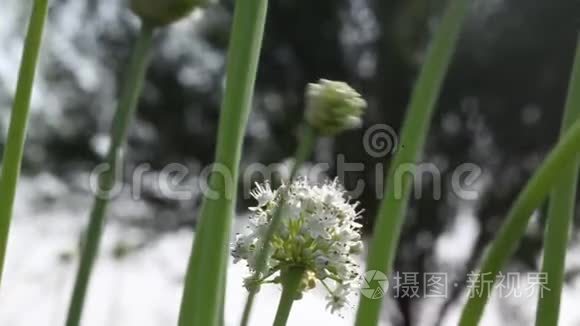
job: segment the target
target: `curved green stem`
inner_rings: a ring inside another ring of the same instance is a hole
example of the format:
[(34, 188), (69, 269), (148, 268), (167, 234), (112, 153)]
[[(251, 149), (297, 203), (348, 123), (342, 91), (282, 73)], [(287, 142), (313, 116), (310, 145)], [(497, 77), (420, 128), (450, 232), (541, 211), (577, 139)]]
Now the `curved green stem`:
[(229, 244), (237, 191), (237, 185), (243, 140), (250, 112), (267, 11), (268, 0), (237, 0), (235, 4), (235, 10), (228, 56), (226, 89), (222, 106), (217, 140), (216, 159), (208, 182), (213, 195), (206, 193), (199, 213), (198, 224), (195, 234), (195, 239), (188, 264), (180, 311), (179, 326), (214, 326), (219, 324), (225, 290), (226, 272), (229, 255)]
[[(296, 175), (300, 167), (308, 158), (311, 154), (317, 137), (315, 131), (305, 123), (304, 127), (305, 129), (295, 154), (295, 160), (290, 175), (289, 182), (292, 182)], [(270, 253), (271, 247), (271, 241), (276, 231), (279, 227), (281, 220), (282, 210), (279, 206), (274, 212), (270, 225), (265, 236), (264, 245), (260, 250), (256, 266), (256, 270), (254, 274), (254, 278), (260, 278), (265, 271), (267, 259)], [(257, 293), (257, 289), (251, 289), (248, 295), (244, 309), (242, 319), (240, 325), (244, 326), (248, 325), (252, 307)], [(286, 193), (281, 193), (282, 198), (280, 202), (285, 202)]]
[[(464, 326), (476, 326), (479, 322), (492, 289), (491, 285), (502, 267), (513, 253), (526, 230), (530, 219), (534, 211), (540, 206), (554, 186), (568, 170), (564, 170), (562, 166), (569, 166), (577, 157), (580, 150), (580, 121), (576, 121), (565, 134), (560, 141), (526, 185), (511, 208), (505, 221), (496, 238), (487, 252), (480, 269), (479, 280), (475, 282), (470, 290), (470, 296), (464, 308), (459, 325)], [(567, 236), (560, 233), (561, 238)]]
[[(545, 285), (549, 290), (539, 296), (536, 317), (536, 326), (547, 326), (558, 325), (561, 295), (564, 280), (565, 264), (568, 241), (571, 231), (575, 208), (578, 177), (578, 168), (579, 160), (577, 159), (563, 168), (565, 172), (551, 194), (544, 240), (545, 244), (542, 267), (542, 272), (547, 275), (547, 281)], [(562, 126), (563, 135), (580, 116), (580, 37), (577, 43), (576, 53), (569, 86)]]
[(30, 103), (37, 65), (48, 8), (48, 0), (36, 0), (34, 2), (23, 51), (18, 80), (12, 111), (6, 146), (2, 158), (2, 169), (0, 173), (0, 284), (1, 282), (7, 244), (17, 184), (19, 178), (28, 121)]
[(144, 24), (137, 40), (122, 89), (119, 104), (115, 115), (111, 132), (111, 143), (106, 161), (107, 170), (100, 175), (97, 192), (90, 216), (90, 220), (86, 231), (81, 258), (71, 299), (66, 324), (68, 326), (78, 326), (80, 322), (88, 285), (98, 250), (100, 241), (103, 231), (106, 213), (111, 194), (117, 179), (117, 168), (121, 165), (122, 155), (122, 147), (125, 141), (127, 132), (137, 105), (150, 56), (150, 52), (154, 29)]
[(278, 307), (273, 326), (285, 326), (288, 320), (293, 303), (294, 302), (300, 287), (301, 282), (305, 271), (304, 268), (298, 267), (294, 267), (282, 272), (281, 279), (283, 289)]
[[(401, 181), (398, 170), (402, 166), (408, 166), (417, 162), (423, 149), (437, 98), (454, 50), (469, 4), (469, 0), (451, 0), (434, 38), (413, 93), (406, 118), (402, 130), (400, 146), (388, 173), (386, 180), (386, 197), (381, 204), (374, 227), (374, 234), (370, 243), (367, 270), (378, 270), (390, 275), (408, 205), (408, 201), (413, 179), (413, 171), (402, 176)], [(370, 326), (377, 325), (382, 304), (382, 299), (371, 299), (360, 295), (360, 302), (357, 314), (356, 325), (361, 326)]]

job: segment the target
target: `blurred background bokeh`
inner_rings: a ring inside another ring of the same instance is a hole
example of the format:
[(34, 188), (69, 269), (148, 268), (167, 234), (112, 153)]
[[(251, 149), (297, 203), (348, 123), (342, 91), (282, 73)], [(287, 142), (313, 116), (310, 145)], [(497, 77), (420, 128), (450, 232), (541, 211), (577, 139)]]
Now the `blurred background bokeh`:
[[(579, 0), (474, 0), (438, 104), (423, 161), (435, 164), (441, 173), (442, 197), (422, 195), (412, 201), (394, 270), (422, 274), (435, 271), (449, 273), (448, 295), (442, 299), (399, 297), (385, 301), (385, 325), (456, 325), (457, 306), (463, 298), (467, 273), (475, 268), (484, 247), (493, 237), (513, 199), (556, 140), (580, 22)], [(0, 296), (0, 324), (5, 326), (62, 325), (78, 254), (78, 245), (91, 202), (89, 174), (103, 158), (119, 85), (138, 23), (121, 0), (53, 0), (35, 89), (30, 126), (9, 249), (5, 280)], [(137, 201), (128, 187), (114, 200), (101, 257), (89, 293), (85, 325), (175, 325), (183, 273), (197, 217), (203, 168), (212, 163), (224, 81), (225, 57), (234, 1), (222, 0), (159, 33), (137, 117), (130, 132), (125, 161), (126, 172), (148, 163), (152, 172), (161, 172), (168, 164), (179, 163), (192, 171), (179, 183), (193, 194), (188, 200), (163, 196), (148, 178)], [(366, 185), (363, 192), (354, 194), (364, 208), (365, 233), (370, 234), (379, 199), (376, 194), (391, 156), (369, 155), (362, 143), (367, 129), (385, 123), (397, 131), (401, 126), (409, 96), (428, 42), (446, 2), (441, 0), (325, 0), (307, 1), (271, 0), (256, 93), (245, 141), (242, 168), (257, 162), (267, 165), (285, 163), (293, 153), (303, 113), (303, 93), (307, 83), (323, 78), (347, 81), (367, 98), (370, 106), (362, 129), (320, 141), (311, 162), (328, 163), (327, 178), (339, 177), (347, 189), (355, 189), (361, 180)], [(0, 150), (4, 144), (30, 1), (4, 0), (0, 1)], [(484, 321), (485, 325), (532, 325), (535, 298), (494, 298)], [(580, 325), (580, 312), (574, 306), (580, 299), (580, 237), (575, 230), (570, 247), (561, 325)], [(533, 271), (539, 269), (543, 216), (540, 209), (508, 271)], [(321, 322), (350, 325), (354, 307), (340, 317), (325, 311), (321, 295), (314, 295), (298, 305), (290, 325), (310, 325)], [(478, 197), (468, 201), (457, 197), (450, 184), (453, 171), (464, 162), (478, 165), (483, 172), (476, 185)], [(243, 266), (233, 266), (229, 273), (226, 324), (236, 325), (245, 293), (240, 280), (247, 272)], [(264, 291), (255, 325), (269, 325), (279, 290)], [(364, 169), (338, 174), (338, 156), (349, 162), (363, 163)], [(250, 201), (242, 190), (238, 207), (241, 225)], [(438, 180), (425, 178), (422, 187), (428, 192)], [(123, 182), (131, 185), (132, 173), (124, 173)]]

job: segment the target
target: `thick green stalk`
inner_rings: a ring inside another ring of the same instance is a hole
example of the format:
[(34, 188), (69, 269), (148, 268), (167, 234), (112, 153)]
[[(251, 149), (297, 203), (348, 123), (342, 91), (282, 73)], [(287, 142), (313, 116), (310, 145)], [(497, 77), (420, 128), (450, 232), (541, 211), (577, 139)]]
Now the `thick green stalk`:
[(224, 100), (222, 106), (215, 163), (209, 182), (210, 188), (216, 192), (213, 197), (206, 194), (199, 216), (199, 222), (185, 280), (185, 285), (181, 305), (179, 326), (217, 326), (221, 320), (220, 316), (228, 258), (228, 247), (234, 212), (242, 145), (252, 100), (267, 11), (267, 0), (237, 0), (236, 4), (228, 57), (227, 78)]
[[(516, 249), (519, 242), (524, 235), (533, 212), (541, 205), (555, 185), (569, 170), (562, 167), (570, 167), (577, 158), (580, 148), (580, 121), (576, 121), (565, 134), (527, 184), (510, 210), (506, 219), (496, 238), (489, 248), (481, 266), (479, 274), (481, 282), (473, 282), (468, 301), (464, 307), (460, 321), (460, 326), (476, 326), (479, 322), (492, 289), (489, 285), (493, 282), (503, 266)], [(568, 237), (567, 233), (559, 236)]]
[[(437, 31), (418, 79), (409, 107), (406, 119), (403, 125), (400, 145), (386, 179), (386, 197), (382, 202), (375, 224), (373, 237), (370, 244), (367, 270), (377, 270), (389, 274), (391, 271), (402, 227), (408, 206), (408, 201), (413, 177), (411, 173), (404, 174), (402, 182), (396, 180), (399, 168), (404, 164), (413, 164), (417, 162), (423, 149), (429, 126), (436, 101), (456, 44), (469, 4), (469, 0), (451, 0), (448, 8)], [(363, 326), (377, 325), (383, 299), (372, 299), (361, 296), (357, 314), (356, 325)], [(399, 184), (401, 189), (395, 189)]]
[[(288, 183), (293, 181), (300, 167), (308, 158), (311, 154), (317, 137), (315, 131), (305, 123), (304, 127), (305, 129), (295, 154), (295, 158)], [(265, 273), (266, 264), (271, 248), (271, 241), (281, 222), (282, 210), (283, 209), (279, 208), (274, 211), (272, 220), (265, 236), (264, 245), (259, 253), (254, 278), (257, 279)], [(257, 293), (257, 289), (251, 289), (247, 298), (241, 322), (241, 326), (247, 326), (249, 322), (252, 307)], [(287, 193), (283, 193), (283, 198)], [(286, 200), (281, 199), (281, 203)]]
[(66, 324), (68, 326), (78, 326), (80, 322), (88, 285), (98, 250), (104, 226), (106, 212), (110, 198), (110, 190), (112, 190), (117, 179), (117, 168), (121, 166), (122, 154), (122, 148), (126, 139), (126, 135), (136, 108), (149, 60), (154, 29), (144, 24), (137, 40), (121, 92), (121, 97), (115, 115), (111, 132), (111, 142), (106, 161), (108, 169), (100, 176), (98, 194), (96, 195), (85, 236), (81, 258), (71, 299)]
[[(566, 251), (574, 215), (578, 177), (578, 158), (561, 169), (565, 171), (561, 179), (554, 189), (550, 197), (545, 236), (545, 245), (543, 259), (542, 270), (547, 276), (547, 282), (545, 286), (551, 291), (545, 291), (541, 297), (539, 295), (536, 319), (536, 326), (547, 326), (558, 325), (561, 295), (564, 279)], [(570, 82), (561, 131), (563, 135), (580, 116), (580, 38), (577, 44), (576, 54)]]
[(273, 326), (285, 326), (288, 320), (289, 315), (294, 301), (295, 301), (302, 279), (304, 275), (304, 268), (295, 267), (282, 272), (281, 279), (283, 289), (278, 307)]
[(19, 177), (27, 128), (30, 104), (36, 69), (48, 7), (48, 0), (36, 0), (34, 2), (23, 51), (15, 97), (12, 109), (11, 118), (7, 140), (3, 155), (2, 169), (0, 173), (0, 284), (1, 281), (12, 214), (16, 190)]

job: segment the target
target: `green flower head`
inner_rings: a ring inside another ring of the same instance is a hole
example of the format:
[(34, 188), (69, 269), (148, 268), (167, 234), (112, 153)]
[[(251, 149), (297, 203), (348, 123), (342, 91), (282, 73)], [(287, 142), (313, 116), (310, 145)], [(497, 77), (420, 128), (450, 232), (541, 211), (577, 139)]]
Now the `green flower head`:
[(208, 4), (212, 0), (130, 0), (130, 5), (133, 12), (146, 22), (154, 26), (162, 26), (172, 23), (189, 15), (194, 9)]
[(334, 135), (342, 131), (357, 128), (362, 124), (362, 116), (367, 106), (366, 102), (357, 91), (352, 88), (346, 83), (322, 79), (317, 83), (312, 83), (308, 85), (306, 93), (307, 106), (306, 109), (306, 120), (316, 131), (323, 135)]

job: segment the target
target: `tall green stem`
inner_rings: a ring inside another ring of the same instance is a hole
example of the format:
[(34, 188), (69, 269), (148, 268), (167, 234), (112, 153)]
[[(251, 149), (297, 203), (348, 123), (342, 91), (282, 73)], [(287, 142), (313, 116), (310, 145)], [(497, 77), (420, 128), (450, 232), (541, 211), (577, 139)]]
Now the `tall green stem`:
[(130, 125), (142, 89), (142, 85), (149, 62), (151, 45), (154, 32), (153, 28), (143, 24), (133, 52), (123, 86), (119, 103), (115, 115), (111, 132), (111, 143), (106, 160), (107, 170), (100, 176), (98, 194), (96, 195), (83, 245), (83, 249), (69, 308), (66, 324), (68, 326), (78, 326), (80, 322), (88, 285), (98, 250), (100, 241), (103, 231), (106, 213), (112, 190), (117, 180), (117, 168), (121, 166), (122, 154), (122, 148), (125, 142), (127, 131)]
[(237, 0), (236, 4), (228, 57), (226, 90), (222, 105), (215, 164), (208, 183), (215, 197), (206, 193), (199, 216), (199, 222), (191, 256), (189, 260), (180, 312), (179, 326), (211, 326), (218, 325), (221, 319), (220, 315), (225, 285), (228, 257), (228, 247), (235, 205), (242, 145), (252, 100), (267, 11), (267, 0)]
[(42, 38), (48, 7), (48, 0), (36, 0), (34, 2), (23, 51), (18, 80), (12, 111), (6, 146), (4, 150), (2, 166), (0, 173), (0, 284), (1, 282), (7, 244), (17, 184), (19, 178), (28, 121), (30, 103)]
[[(551, 290), (539, 295), (536, 319), (536, 326), (547, 326), (558, 325), (561, 294), (564, 281), (565, 261), (569, 237), (571, 230), (575, 207), (578, 176), (578, 159), (561, 168), (565, 171), (561, 179), (552, 192), (550, 199), (545, 236), (545, 245), (543, 259), (542, 270), (547, 276), (547, 282), (545, 286)], [(570, 81), (562, 126), (563, 135), (580, 116), (580, 38), (577, 44), (576, 55)]]
[[(289, 182), (292, 182), (296, 175), (300, 167), (308, 158), (311, 154), (316, 140), (316, 131), (306, 124), (304, 126), (305, 129), (296, 151), (294, 163), (290, 175)], [(256, 270), (253, 278), (258, 279), (265, 271), (267, 261), (271, 248), (271, 241), (276, 231), (279, 227), (281, 221), (282, 209), (279, 207), (274, 211), (272, 220), (265, 236), (264, 245), (261, 249), (258, 255), (258, 260), (256, 266)], [(244, 309), (241, 324), (243, 326), (247, 326), (249, 322), (252, 307), (257, 293), (257, 289), (251, 289), (248, 295)], [(282, 196), (285, 197), (287, 193), (283, 193)], [(281, 202), (286, 201), (282, 197)]]
[(294, 267), (282, 272), (281, 278), (283, 289), (278, 307), (273, 326), (286, 326), (293, 303), (295, 300), (305, 271), (304, 268), (298, 267)]
[[(413, 164), (417, 162), (423, 149), (429, 126), (436, 101), (456, 44), (469, 4), (469, 0), (451, 0), (448, 8), (437, 31), (418, 79), (409, 107), (406, 119), (402, 131), (400, 145), (395, 158), (391, 165), (386, 181), (386, 197), (382, 202), (375, 224), (373, 237), (370, 244), (367, 270), (377, 270), (390, 274), (408, 205), (408, 201), (413, 177), (413, 173), (403, 174), (403, 180), (396, 180), (399, 174), (398, 169), (403, 165)], [(356, 325), (361, 326), (371, 326), (377, 324), (382, 303), (382, 299), (373, 299), (361, 296), (357, 314)], [(400, 184), (401, 188), (397, 189)]]
[[(492, 289), (491, 285), (503, 266), (516, 249), (519, 242), (524, 235), (533, 212), (538, 208), (557, 182), (561, 181), (563, 176), (571, 170), (561, 167), (570, 167), (577, 158), (580, 148), (580, 121), (576, 121), (565, 134), (560, 141), (526, 185), (511, 208), (505, 221), (496, 238), (491, 245), (482, 263), (479, 274), (479, 281), (473, 282), (468, 301), (464, 307), (460, 321), (460, 326), (476, 326), (479, 322)], [(559, 236), (567, 238), (567, 233)]]

